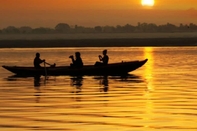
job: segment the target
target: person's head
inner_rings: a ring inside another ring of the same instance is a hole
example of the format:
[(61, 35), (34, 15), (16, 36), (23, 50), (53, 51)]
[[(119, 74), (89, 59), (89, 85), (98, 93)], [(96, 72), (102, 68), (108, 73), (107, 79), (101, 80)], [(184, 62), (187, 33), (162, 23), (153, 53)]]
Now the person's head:
[(36, 57), (40, 57), (40, 53), (36, 53)]
[(107, 49), (103, 50), (103, 55), (106, 55), (107, 54), (107, 50), (105, 50)]
[(75, 52), (75, 55), (78, 59), (80, 56), (80, 52)]

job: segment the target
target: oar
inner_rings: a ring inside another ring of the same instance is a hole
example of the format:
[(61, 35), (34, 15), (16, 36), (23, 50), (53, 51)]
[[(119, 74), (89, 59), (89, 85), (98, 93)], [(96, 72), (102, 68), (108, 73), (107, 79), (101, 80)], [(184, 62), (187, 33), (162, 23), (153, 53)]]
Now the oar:
[(51, 66), (52, 65), (46, 62), (43, 62), (46, 64)]
[(45, 81), (47, 78), (47, 73), (46, 64), (49, 64), (45, 62), (44, 63), (45, 75)]
[(44, 63), (51, 66), (51, 67), (55, 67), (56, 66), (55, 62), (53, 65), (46, 62)]

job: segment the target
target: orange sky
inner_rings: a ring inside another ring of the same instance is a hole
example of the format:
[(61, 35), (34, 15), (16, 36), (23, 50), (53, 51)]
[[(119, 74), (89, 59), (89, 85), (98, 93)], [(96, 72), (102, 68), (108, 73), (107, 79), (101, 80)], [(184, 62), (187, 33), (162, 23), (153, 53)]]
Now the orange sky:
[(128, 24), (137, 25), (137, 22), (143, 22), (161, 24), (170, 23), (179, 25), (181, 23), (187, 24), (189, 23), (193, 23), (197, 24), (197, 0), (155, 0), (155, 6), (151, 8), (146, 8), (141, 6), (141, 0), (0, 0), (0, 29), (11, 25), (18, 27), (22, 26), (41, 27), (50, 27), (54, 28), (56, 24), (60, 23), (67, 23), (71, 25), (93, 26), (100, 25), (104, 26), (105, 25), (123, 25)]

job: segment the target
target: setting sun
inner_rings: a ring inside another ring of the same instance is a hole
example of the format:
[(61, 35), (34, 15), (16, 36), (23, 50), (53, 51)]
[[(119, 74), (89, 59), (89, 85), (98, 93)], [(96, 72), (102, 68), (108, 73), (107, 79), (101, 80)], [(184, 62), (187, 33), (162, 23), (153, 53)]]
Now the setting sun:
[(142, 0), (141, 3), (143, 6), (153, 6), (154, 4), (154, 0)]

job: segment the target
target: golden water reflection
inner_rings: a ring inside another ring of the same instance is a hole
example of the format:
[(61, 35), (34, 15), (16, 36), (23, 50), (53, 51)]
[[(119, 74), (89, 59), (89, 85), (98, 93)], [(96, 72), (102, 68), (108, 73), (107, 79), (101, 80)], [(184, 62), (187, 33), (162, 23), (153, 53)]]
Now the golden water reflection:
[(153, 75), (152, 77), (154, 60), (153, 55), (153, 48), (151, 47), (145, 47), (144, 50), (144, 57), (148, 59), (148, 61), (145, 66), (145, 71), (144, 73), (146, 81), (147, 86), (147, 90), (145, 91), (144, 96), (146, 100), (145, 101), (145, 114), (143, 118), (143, 120), (148, 121), (150, 122), (146, 122), (144, 125), (145, 128), (150, 128), (151, 126), (151, 121), (153, 120), (154, 112), (153, 114), (154, 109), (154, 105), (152, 93), (154, 90), (154, 86), (152, 82), (153, 82)]
[(153, 81), (152, 77), (153, 78), (152, 74), (153, 76), (153, 70), (154, 66), (153, 68), (154, 64), (153, 51), (153, 47), (145, 47), (144, 50), (144, 57), (148, 59), (148, 61), (145, 65), (145, 72), (144, 72), (147, 84), (147, 90), (149, 91), (153, 91), (154, 89), (154, 87), (152, 83)]
[[(0, 128), (2, 131), (17, 130), (23, 131), (30, 130), (48, 130), (95, 131), (99, 130), (108, 131), (162, 131), (196, 131), (197, 115), (196, 78), (195, 57), (197, 54), (197, 48), (192, 47), (188, 48), (179, 47), (173, 48), (162, 48), (142, 47), (140, 48), (114, 48), (121, 51), (119, 53), (113, 52), (114, 56), (119, 60), (122, 53), (122, 58), (126, 58), (129, 53), (138, 58), (149, 58), (148, 62), (141, 68), (131, 73), (128, 78), (112, 77), (111, 76), (105, 77), (104, 76), (98, 77), (85, 76), (81, 78), (65, 76), (49, 77), (46, 82), (42, 76), (40, 79), (28, 78), (7, 78), (11, 73), (4, 72), (0, 80), (1, 85), (0, 92)], [(58, 57), (46, 49), (42, 49), (49, 53), (52, 60), (62, 57), (62, 53), (59, 53)], [(95, 60), (91, 56), (88, 51), (84, 48), (88, 61)], [(7, 53), (11, 57), (10, 61), (19, 57), (15, 54)], [(70, 52), (66, 49), (60, 49), (64, 52)], [(96, 51), (92, 56), (98, 56)], [(21, 50), (18, 54), (23, 54)], [(101, 48), (97, 49), (100, 53)], [(111, 51), (115, 49), (112, 47)]]

